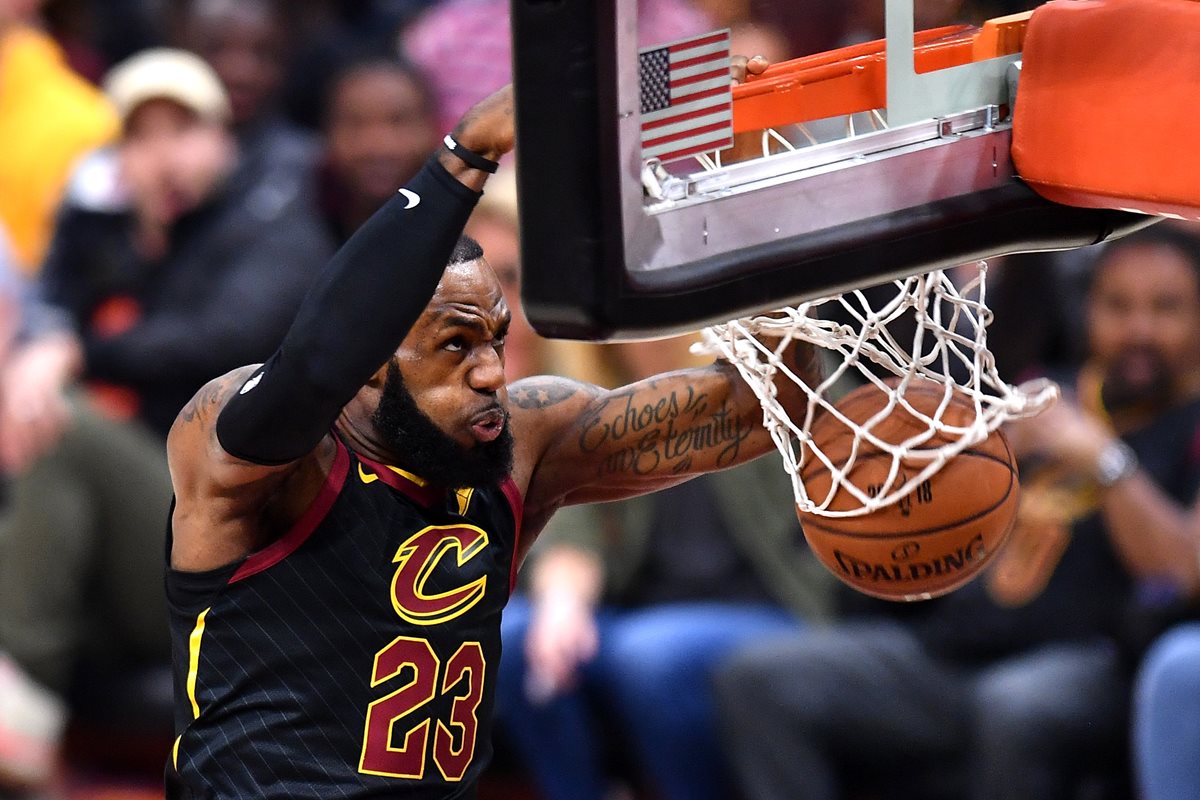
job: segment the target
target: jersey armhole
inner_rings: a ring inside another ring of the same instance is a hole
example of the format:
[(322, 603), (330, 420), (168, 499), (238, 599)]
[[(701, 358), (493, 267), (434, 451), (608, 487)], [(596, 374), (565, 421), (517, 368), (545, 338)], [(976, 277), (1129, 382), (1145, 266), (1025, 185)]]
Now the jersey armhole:
[(308, 539), (325, 518), (340, 495), (349, 471), (350, 461), (349, 450), (336, 434), (334, 438), (337, 450), (333, 464), (319, 492), (305, 512), (284, 535), (266, 547), (248, 556), (228, 579), (228, 583), (232, 584), (262, 572), (277, 564), (294, 552)]
[(519, 564), (519, 557), (521, 541), (521, 533), (523, 514), (523, 499), (521, 491), (511, 477), (507, 476), (502, 482), (500, 487), (508, 502), (514, 518), (514, 537), (512, 559), (510, 569), (509, 594), (515, 589)]
[(165, 582), (165, 590), (169, 607), (173, 610), (193, 617), (195, 611), (211, 605), (212, 598), (229, 580), (239, 566), (239, 562), (226, 566), (201, 572), (186, 572), (174, 570), (168, 566)]
[(173, 495), (166, 519), (164, 588), (169, 608), (187, 615), (192, 616), (197, 609), (201, 609), (210, 604), (212, 596), (226, 584), (241, 562), (199, 572), (191, 572), (175, 570), (171, 566), (171, 554), (173, 542), (173, 517), (177, 499)]

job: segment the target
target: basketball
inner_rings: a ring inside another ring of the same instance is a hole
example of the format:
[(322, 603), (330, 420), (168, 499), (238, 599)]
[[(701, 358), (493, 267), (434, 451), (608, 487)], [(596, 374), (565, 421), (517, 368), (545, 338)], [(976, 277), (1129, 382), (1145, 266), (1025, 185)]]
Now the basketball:
[[(899, 501), (863, 516), (827, 517), (797, 510), (804, 534), (816, 556), (837, 577), (860, 592), (886, 600), (909, 601), (933, 598), (959, 587), (979, 573), (1001, 547), (1014, 523), (1019, 491), (1017, 467), (1005, 436), (998, 429), (983, 441), (949, 459), (942, 468)], [(813, 443), (837, 466), (846, 462), (854, 442), (854, 431), (828, 412), (815, 420), (810, 429)], [(848, 479), (867, 492), (886, 483), (893, 456), (863, 439)], [(871, 383), (850, 392), (835, 407), (855, 424), (864, 424), (887, 406), (888, 394)], [(928, 429), (927, 424), (899, 404), (871, 430), (880, 441), (897, 445)], [(944, 397), (943, 385), (930, 381), (912, 381), (904, 395), (914, 410), (932, 417)], [(831, 489), (830, 472), (818, 458), (808, 458), (800, 475), (809, 497), (820, 504)], [(963, 392), (954, 391), (942, 419), (951, 426), (967, 426), (975, 415), (972, 403)], [(850, 510), (862, 504), (841, 486), (828, 506), (829, 510)], [(903, 459), (896, 487), (902, 484), (929, 462)], [(936, 448), (951, 441), (937, 433), (922, 449)]]

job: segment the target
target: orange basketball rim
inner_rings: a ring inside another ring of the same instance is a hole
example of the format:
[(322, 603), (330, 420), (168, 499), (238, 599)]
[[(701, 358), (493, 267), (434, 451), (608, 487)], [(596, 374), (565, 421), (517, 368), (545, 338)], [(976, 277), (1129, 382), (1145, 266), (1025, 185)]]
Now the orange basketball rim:
[[(882, 39), (777, 63), (733, 90), (734, 131), (740, 133), (881, 109), (887, 106), (886, 41)], [(986, 21), (980, 28), (965, 25), (949, 26), (918, 32), (915, 36), (915, 70), (924, 73), (1021, 52), (1031, 11)]]
[[(924, 73), (1021, 52), (1023, 65), (1013, 118), (1012, 159), (1020, 177), (1046, 199), (1068, 205), (1200, 219), (1200, 149), (1193, 146), (1200, 132), (1194, 109), (1200, 100), (1200, 3), (1195, 0), (1051, 0), (1033, 11), (990, 20), (981, 27), (957, 26), (916, 33), (914, 57), (916, 72)], [(734, 90), (734, 132), (744, 132), (864, 112), (887, 107), (886, 46), (882, 40), (782, 62)]]

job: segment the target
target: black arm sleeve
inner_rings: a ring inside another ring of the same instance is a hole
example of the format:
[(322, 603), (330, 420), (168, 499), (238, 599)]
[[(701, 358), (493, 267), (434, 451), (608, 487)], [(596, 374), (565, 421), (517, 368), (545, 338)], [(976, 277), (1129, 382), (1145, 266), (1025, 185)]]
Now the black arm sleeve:
[(240, 393), (229, 400), (218, 418), (215, 432), (224, 451), (240, 459), (270, 465), (290, 462), (310, 452), (328, 432), (341, 410), (371, 376), (392, 355), (431, 298), (479, 194), (458, 182), (433, 157), (408, 185), (407, 191), (390, 200), (338, 251), (310, 289), (278, 351), (244, 383)]

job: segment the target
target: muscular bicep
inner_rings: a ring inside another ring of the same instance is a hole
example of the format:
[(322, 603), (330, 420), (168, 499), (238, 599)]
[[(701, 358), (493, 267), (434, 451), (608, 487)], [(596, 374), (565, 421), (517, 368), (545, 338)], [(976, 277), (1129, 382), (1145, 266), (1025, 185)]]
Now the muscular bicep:
[(530, 481), (527, 504), (536, 508), (623, 498), (660, 489), (702, 473), (728, 468), (755, 458), (770, 450), (772, 443), (762, 424), (762, 410), (757, 400), (729, 365), (720, 365), (670, 373), (611, 391), (596, 390), (586, 395), (578, 391), (558, 403), (525, 411), (540, 417), (530, 426), (544, 436), (544, 448)]
[(271, 524), (274, 519), (285, 520), (304, 506), (304, 486), (315, 482), (303, 476), (320, 471), (321, 447), (310, 456), (283, 465), (263, 465), (244, 461), (224, 451), (216, 435), (216, 421), (228, 400), (237, 394), (257, 366), (239, 368), (206, 384), (180, 412), (168, 436), (167, 451), (176, 503), (173, 518), (172, 564), (176, 569), (199, 570), (221, 567), (259, 548), (281, 525)]

